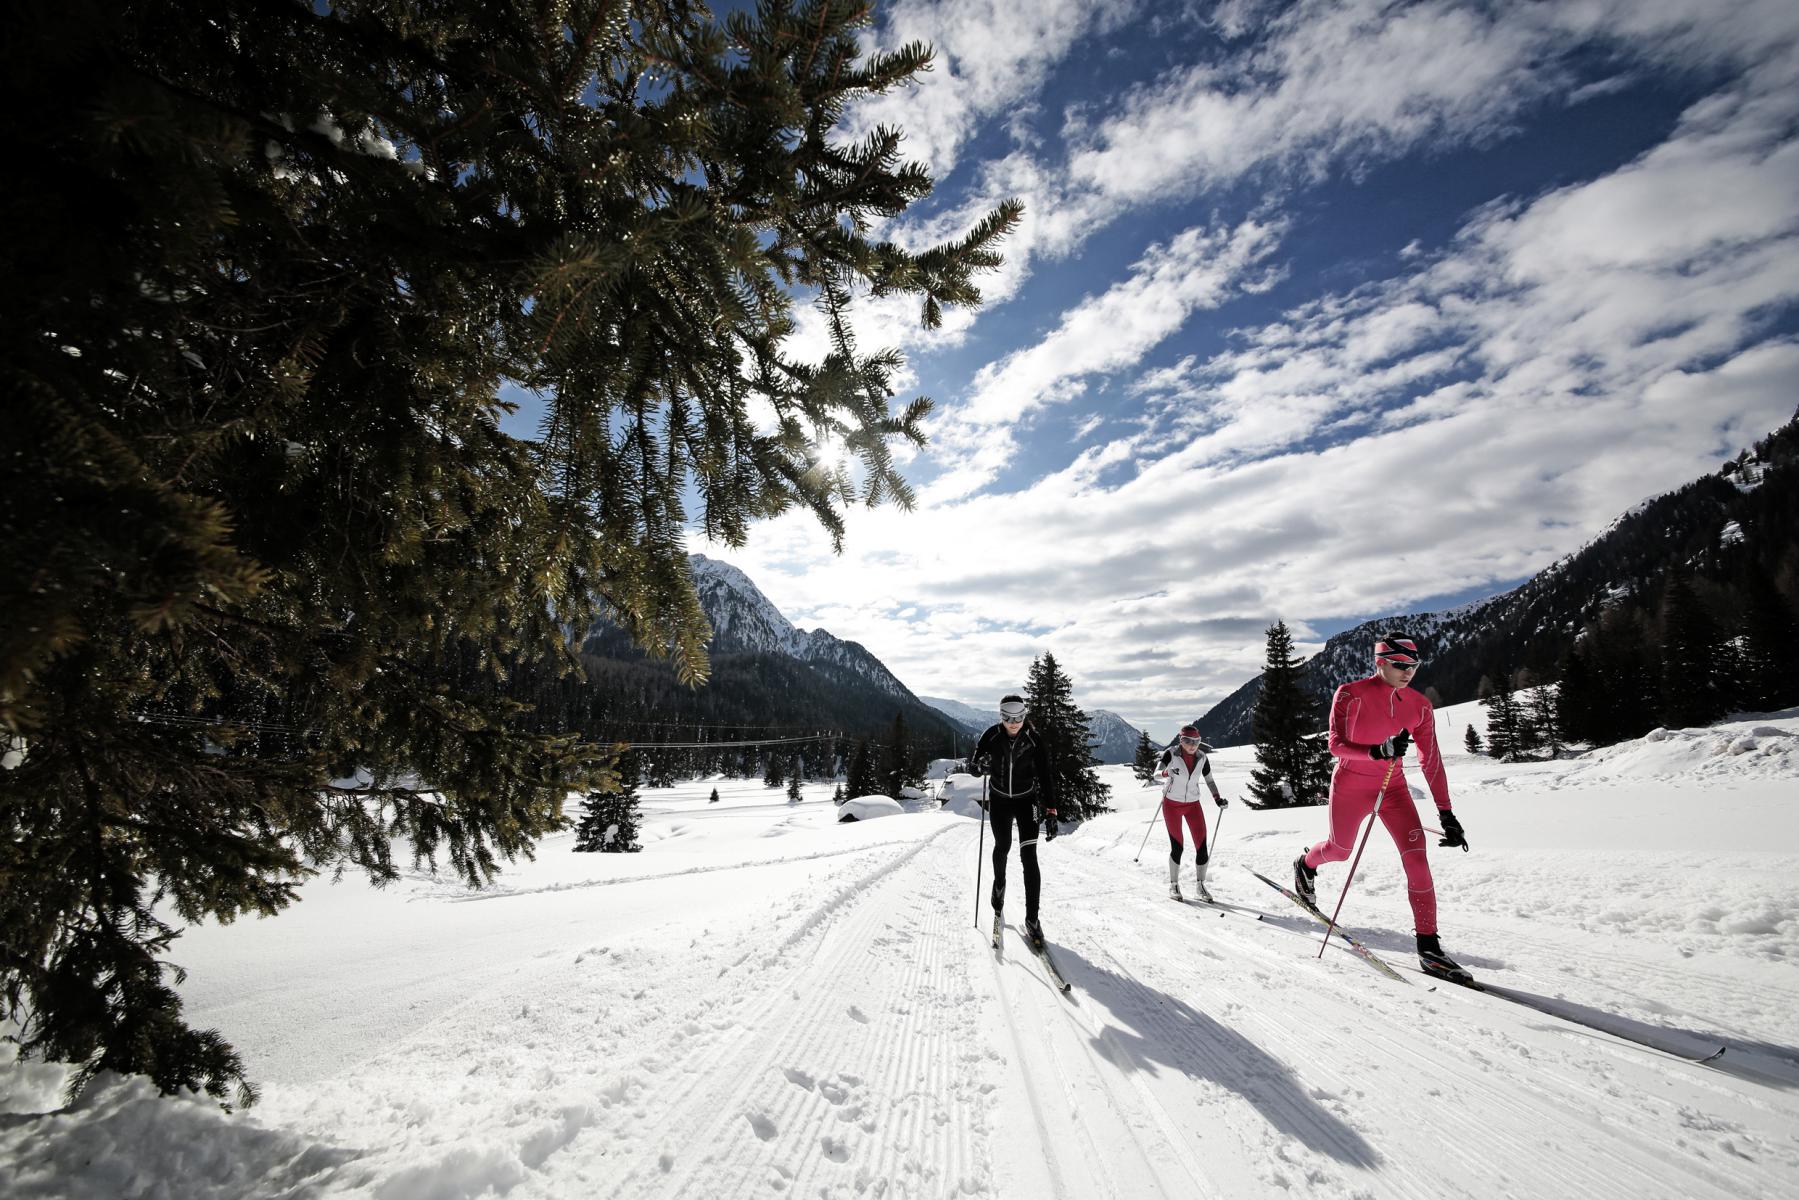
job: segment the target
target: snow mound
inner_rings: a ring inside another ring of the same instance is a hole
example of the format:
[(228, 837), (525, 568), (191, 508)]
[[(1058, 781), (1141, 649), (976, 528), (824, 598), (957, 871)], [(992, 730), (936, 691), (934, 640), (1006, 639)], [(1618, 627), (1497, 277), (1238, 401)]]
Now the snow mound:
[[(265, 1127), (252, 1117), (227, 1115), (213, 1100), (189, 1094), (163, 1098), (148, 1079), (102, 1072), (74, 1105), (26, 1118), (13, 1115), (0, 1131), (0, 1159), (8, 1163), (9, 1196), (83, 1200), (129, 1196), (180, 1196), (196, 1200), (236, 1200), (247, 1195), (284, 1193), (359, 1156), (357, 1151), (325, 1146), (297, 1134)], [(163, 1180), (181, 1181), (164, 1191)]]
[(939, 793), (945, 809), (962, 816), (977, 817), (981, 816), (980, 801), (983, 789), (981, 777), (964, 773), (952, 773), (943, 781)]
[(898, 801), (891, 797), (880, 795), (868, 795), (847, 800), (840, 808), (839, 822), (856, 821), (901, 814), (904, 810)]
[(1588, 779), (1716, 780), (1722, 777), (1748, 779), (1790, 778), (1799, 773), (1799, 733), (1756, 720), (1707, 727), (1678, 729), (1656, 728), (1641, 738), (1597, 750), (1585, 755), (1568, 777)]

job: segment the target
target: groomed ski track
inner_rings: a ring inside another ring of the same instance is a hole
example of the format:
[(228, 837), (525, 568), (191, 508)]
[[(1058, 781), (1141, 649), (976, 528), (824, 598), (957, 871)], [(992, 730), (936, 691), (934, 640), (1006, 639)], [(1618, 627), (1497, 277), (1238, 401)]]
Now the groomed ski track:
[[(1565, 869), (1621, 871), (1540, 852), (1441, 865), (1448, 947), (1482, 979), (1577, 1007), (1593, 1021), (1646, 1024), (1730, 1048), (1716, 1064), (1698, 1065), (1496, 998), (1417, 977), (1395, 984), (1341, 948), (1315, 958), (1320, 928), (1241, 868), (1277, 877), (1316, 811), (1237, 824), (1210, 877), (1221, 908), (1169, 901), (1159, 852), (1133, 863), (1150, 810), (1119, 812), (1042, 847), (1045, 933), (1072, 991), (1061, 995), (1022, 938), (1023, 883), (1013, 860), (1005, 947), (996, 957), (973, 889), (979, 825), (936, 809), (841, 826), (828, 807), (762, 803), (758, 780), (712, 807), (701, 784), (663, 796), (646, 840), (669, 851), (589, 863), (559, 834), (477, 903), (426, 877), (385, 892), (326, 885), (271, 923), (194, 929), (181, 942), (194, 1021), (229, 1029), (265, 1091), (261, 1105), (228, 1117), (204, 1102), (160, 1103), (148, 1083), (99, 1082), (79, 1112), (0, 1129), (0, 1156), (13, 1155), (21, 1199), (103, 1196), (122, 1170), (195, 1200), (567, 1200), (572, 1197), (1265, 1197), (1591, 1197), (1622, 1200), (1787, 1196), (1799, 1174), (1799, 974), (1774, 956), (1747, 969), (1739, 949), (1689, 933), (1693, 954), (1658, 939), (1676, 911), (1714, 903), (1732, 919), (1769, 920), (1728, 892), (1645, 905), (1623, 895), (1566, 903)], [(1344, 919), (1378, 953), (1404, 968), (1403, 883), (1390, 847), (1375, 845)], [(1728, 868), (1778, 897), (1787, 874), (1772, 857)], [(1639, 886), (1667, 889), (1692, 877), (1652, 862)], [(1625, 916), (1653, 932), (1595, 936)], [(1325, 873), (1320, 896), (1333, 903), (1341, 876)], [(57, 1106), (50, 1085), (30, 1112)]]
[[(1392, 984), (1346, 953), (1313, 960), (1317, 940), (1305, 919), (1267, 907), (1254, 880), (1223, 883), (1219, 898), (1266, 908), (1267, 921), (1167, 900), (1156, 880), (1103, 845), (1045, 849), (1045, 931), (1074, 992), (1060, 995), (1012, 926), (998, 958), (975, 921), (972, 882), (977, 830), (970, 821), (929, 817), (946, 825), (915, 844), (823, 859), (809, 886), (717, 944), (689, 948), (718, 960), (710, 984), (695, 990), (690, 968), (647, 983), (649, 1014), (630, 1031), (558, 1026), (585, 1077), (558, 1080), (560, 1094), (589, 1093), (518, 1154), (528, 1169), (505, 1194), (530, 1197), (723, 1195), (1100, 1197), (1304, 1195), (1442, 1197), (1464, 1177), (1506, 1196), (1731, 1197), (1779, 1194), (1793, 1172), (1799, 1114), (1792, 1092), (1711, 1071), (1705, 1081), (1743, 1121), (1723, 1124), (1661, 1094), (1705, 1071), (1469, 992)], [(1016, 863), (1009, 927), (1023, 920)]]

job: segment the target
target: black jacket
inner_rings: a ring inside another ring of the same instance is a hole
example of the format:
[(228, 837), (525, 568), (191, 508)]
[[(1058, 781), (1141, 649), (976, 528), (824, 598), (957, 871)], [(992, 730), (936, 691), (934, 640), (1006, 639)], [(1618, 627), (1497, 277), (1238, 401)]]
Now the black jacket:
[(1054, 781), (1048, 747), (1040, 734), (1028, 721), (1016, 736), (1008, 735), (1002, 724), (994, 724), (983, 733), (970, 760), (971, 771), (989, 776), (991, 794), (1007, 799), (1034, 798), (1035, 803), (1046, 809), (1056, 809)]

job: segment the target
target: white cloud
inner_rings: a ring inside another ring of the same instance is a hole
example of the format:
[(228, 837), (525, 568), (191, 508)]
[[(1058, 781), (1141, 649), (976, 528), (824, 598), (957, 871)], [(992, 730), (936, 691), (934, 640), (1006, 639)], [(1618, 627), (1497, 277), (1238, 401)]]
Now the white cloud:
[[(1764, 314), (1799, 301), (1799, 95), (1768, 68), (1693, 106), (1666, 142), (1603, 178), (1475, 212), (1446, 251), (1407, 260), (1408, 274), (1345, 294), (1325, 295), (1237, 338), (1228, 352), (1141, 373), (1126, 393), (1142, 397), (1148, 427), (1086, 446), (1067, 468), (1001, 495), (941, 492), (910, 516), (887, 510), (851, 514), (846, 557), (828, 559), (823, 535), (797, 516), (761, 526), (748, 554), (732, 554), (789, 614), (865, 643), (917, 690), (979, 701), (1020, 681), (1033, 653), (1053, 649), (1075, 677), (1081, 703), (1164, 725), (1202, 711), (1258, 669), (1262, 627), (1279, 615), (1302, 631), (1528, 575), (1572, 549), (1644, 496), (1681, 484), (1793, 415), (1799, 342), (1769, 333)], [(1070, 310), (1041, 343), (1001, 359), (982, 374), (959, 421), (958, 465), (987, 480), (1012, 449), (1006, 402), (1038, 406), (1136, 364), (1182, 314), (1225, 293), (1260, 263), (1273, 233), (1261, 226), (1187, 233), (1138, 263), (1128, 280)], [(1197, 282), (1173, 264), (1221, 273)], [(911, 622), (895, 615), (909, 605), (927, 615)]]

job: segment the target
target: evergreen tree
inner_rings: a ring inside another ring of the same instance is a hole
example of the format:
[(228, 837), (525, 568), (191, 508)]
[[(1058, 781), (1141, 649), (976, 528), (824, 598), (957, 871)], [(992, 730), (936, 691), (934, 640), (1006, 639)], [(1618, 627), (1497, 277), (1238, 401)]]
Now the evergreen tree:
[(1048, 651), (1032, 662), (1024, 693), (1031, 725), (1045, 741), (1049, 751), (1059, 818), (1068, 821), (1081, 821), (1109, 810), (1109, 787), (1100, 782), (1095, 771), (1098, 763), (1090, 748), (1091, 735), (1087, 715), (1072, 703), (1072, 682)]
[(1303, 661), (1294, 654), (1291, 634), (1282, 620), (1267, 628), (1262, 686), (1252, 714), (1252, 732), (1258, 765), (1252, 772), (1248, 790), (1259, 804), (1269, 807), (1325, 802), (1332, 767), (1325, 735), (1318, 733), (1321, 715), (1316, 700), (1305, 690)]
[(790, 778), (787, 789), (787, 796), (790, 803), (798, 803), (802, 801), (801, 782), (801, 775), (796, 771)]
[(1134, 753), (1132, 768), (1133, 776), (1146, 786), (1154, 782), (1159, 760), (1159, 752), (1150, 739), (1147, 731), (1140, 731), (1140, 737)]
[(627, 751), (619, 760), (615, 784), (613, 790), (588, 792), (581, 804), (581, 815), (576, 826), (574, 850), (578, 852), (639, 852), (642, 848), (637, 839), (641, 814), (638, 790), (641, 768), (636, 752)]
[(1514, 757), (1523, 758), (1532, 756), (1542, 747), (1546, 736), (1537, 719), (1538, 709), (1534, 702), (1536, 693), (1524, 701), (1518, 698), (1518, 693), (1534, 687), (1534, 678), (1529, 671), (1520, 671), (1513, 681), (1512, 691), (1513, 711), (1511, 739), (1511, 749)]
[(1557, 689), (1556, 730), (1558, 741), (1565, 743), (1601, 744), (1595, 733), (1594, 713), (1598, 703), (1595, 693), (1595, 678), (1589, 655), (1581, 641), (1576, 641), (1564, 654), (1559, 667), (1560, 679)]
[(718, 790), (715, 786), (711, 791), (709, 799), (709, 803), (718, 803), (720, 798)]
[(903, 713), (897, 713), (890, 731), (888, 743), (883, 752), (879, 784), (885, 794), (899, 798), (907, 788), (921, 786), (923, 781), (922, 765), (917, 759)]
[[(477, 1), (143, 3), (40, 7), (0, 48), (15, 211), (33, 224), (0, 251), (8, 428), (0, 457), (0, 737), (26, 739), (30, 753), (0, 780), (0, 992), (27, 1055), (83, 1063), (75, 1087), (105, 1068), (223, 1096), (247, 1081), (225, 1040), (186, 1027), (165, 956), (181, 922), (279, 912), (311, 873), (347, 867), (394, 879), (393, 837), (475, 886), (562, 822), (563, 796), (610, 787), (604, 749), (537, 722), (507, 688), (580, 669), (568, 631), (587, 629), (601, 610), (696, 683), (705, 677), (707, 627), (687, 568), (684, 528), (741, 546), (753, 520), (803, 506), (839, 541), (845, 505), (911, 500), (888, 443), (919, 440), (928, 400), (889, 409), (897, 356), (857, 348), (843, 313), (854, 291), (917, 297), (925, 324), (980, 298), (973, 282), (1021, 211), (1008, 201), (957, 242), (916, 250), (869, 236), (930, 190), (928, 173), (900, 158), (897, 128), (845, 140), (837, 123), (858, 98), (902, 86), (930, 61), (922, 44), (866, 57), (857, 39), (865, 5), (773, 3), (730, 15), (728, 33), (695, 0), (577, 1), (528, 8)], [(823, 363), (799, 362), (787, 347), (797, 297), (819, 297), (830, 342)], [(508, 388), (549, 398), (540, 441), (517, 441), (498, 430)], [(825, 439), (848, 447), (861, 478), (820, 460)], [(751, 406), (775, 412), (779, 426), (759, 430)]]
[(844, 791), (844, 787), (842, 783), (838, 783), (834, 788), (832, 800), (835, 805), (840, 806), (845, 802), (847, 798)]
[(1741, 706), (1751, 711), (1773, 711), (1799, 701), (1799, 621), (1795, 621), (1794, 612), (1762, 569), (1752, 565), (1738, 587), (1742, 600), (1740, 671)]
[(1529, 723), (1533, 731), (1533, 749), (1545, 751), (1550, 759), (1558, 758), (1561, 752), (1559, 686), (1550, 684), (1542, 684), (1537, 687), (1531, 697), (1529, 707)]
[(767, 759), (763, 780), (765, 787), (772, 789), (782, 787), (785, 782), (785, 757), (777, 752), (769, 752)]
[(876, 794), (879, 786), (877, 779), (869, 740), (865, 738), (858, 741), (850, 762), (845, 789), (846, 797), (850, 799)]
[(1669, 727), (1707, 726), (1726, 712), (1720, 665), (1723, 649), (1719, 631), (1694, 594), (1689, 578), (1683, 572), (1670, 576), (1664, 591), (1661, 612), (1662, 633), (1660, 722)]
[(1487, 726), (1488, 754), (1495, 759), (1505, 761), (1515, 759), (1519, 752), (1519, 729), (1520, 715), (1517, 701), (1509, 682), (1502, 677), (1501, 682), (1495, 684), (1487, 698), (1482, 702), (1488, 713)]
[(1471, 722), (1467, 727), (1464, 739), (1465, 747), (1468, 753), (1477, 755), (1483, 753), (1483, 745), (1480, 733)]

